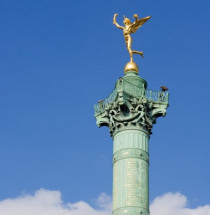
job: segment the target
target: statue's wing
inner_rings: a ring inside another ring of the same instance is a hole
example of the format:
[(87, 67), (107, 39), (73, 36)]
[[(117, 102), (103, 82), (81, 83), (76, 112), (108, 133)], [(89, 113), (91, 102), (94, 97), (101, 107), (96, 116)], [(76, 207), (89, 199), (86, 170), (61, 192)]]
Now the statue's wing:
[(141, 19), (136, 20), (131, 26), (131, 33), (135, 33), (143, 24), (151, 18), (151, 16), (146, 16), (148, 17), (145, 17)]

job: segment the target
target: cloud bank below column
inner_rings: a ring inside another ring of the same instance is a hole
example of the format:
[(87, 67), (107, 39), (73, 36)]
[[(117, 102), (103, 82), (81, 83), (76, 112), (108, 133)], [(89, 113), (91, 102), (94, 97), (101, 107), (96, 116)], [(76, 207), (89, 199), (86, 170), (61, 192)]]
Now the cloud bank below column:
[[(94, 208), (87, 203), (88, 202), (81, 201), (74, 203), (64, 203), (61, 198), (61, 194), (59, 191), (55, 191), (40, 189), (35, 192), (34, 195), (22, 195), (16, 198), (7, 199), (0, 201), (0, 214), (5, 215), (63, 215), (111, 215), (111, 197), (103, 193), (99, 196), (96, 202), (99, 209)], [(210, 215), (210, 205), (200, 206), (196, 208), (192, 209), (187, 207), (187, 198), (183, 195), (179, 193), (167, 193), (154, 199), (150, 207), (151, 215)]]

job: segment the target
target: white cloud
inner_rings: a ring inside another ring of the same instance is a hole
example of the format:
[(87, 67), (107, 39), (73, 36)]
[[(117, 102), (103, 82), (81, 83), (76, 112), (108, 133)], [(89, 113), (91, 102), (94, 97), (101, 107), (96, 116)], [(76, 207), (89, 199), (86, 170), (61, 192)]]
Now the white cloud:
[[(3, 215), (111, 215), (111, 197), (103, 193), (99, 196), (96, 202), (99, 209), (92, 208), (88, 203), (82, 201), (74, 203), (64, 203), (61, 198), (61, 193), (58, 191), (53, 191), (42, 189), (36, 191), (34, 195), (23, 195), (16, 198), (4, 200), (0, 201), (0, 214)], [(183, 195), (179, 193), (168, 193), (154, 199), (150, 207), (151, 215), (210, 215), (210, 205), (202, 206), (192, 209), (187, 207), (187, 198)]]
[(183, 195), (179, 193), (168, 193), (154, 199), (154, 200), (151, 205), (150, 208), (151, 215), (210, 215), (210, 205), (200, 206), (196, 208), (192, 209), (187, 207), (187, 198)]
[(96, 210), (87, 203), (82, 201), (75, 203), (68, 203), (64, 204), (61, 199), (61, 193), (58, 191), (52, 191), (43, 189), (39, 189), (41, 190), (36, 191), (34, 195), (25, 195), (12, 199), (7, 199), (0, 202), (0, 214), (3, 215), (111, 215), (111, 198), (104, 193), (101, 194), (97, 200), (97, 204), (100, 209)]

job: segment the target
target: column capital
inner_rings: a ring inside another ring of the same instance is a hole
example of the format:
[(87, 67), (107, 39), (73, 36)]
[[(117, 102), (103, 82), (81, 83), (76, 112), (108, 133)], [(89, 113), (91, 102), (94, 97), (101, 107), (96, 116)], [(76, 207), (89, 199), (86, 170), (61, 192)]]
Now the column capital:
[(129, 129), (134, 129), (141, 130), (149, 134), (153, 133), (152, 132), (152, 126), (156, 123), (156, 119), (161, 116), (165, 116), (168, 105), (168, 100), (169, 96), (168, 92), (164, 91), (157, 91), (147, 90), (147, 82), (143, 78), (139, 77), (136, 72), (128, 71), (124, 77), (118, 79), (112, 92), (107, 98), (98, 102), (95, 106), (95, 112), (96, 122), (99, 127), (104, 126), (109, 127), (111, 136), (112, 136), (121, 131)]

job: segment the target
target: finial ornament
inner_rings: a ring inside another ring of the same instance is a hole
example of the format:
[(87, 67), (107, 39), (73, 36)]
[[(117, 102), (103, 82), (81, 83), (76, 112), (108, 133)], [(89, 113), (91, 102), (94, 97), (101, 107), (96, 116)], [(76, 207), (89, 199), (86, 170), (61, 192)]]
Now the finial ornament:
[(134, 14), (133, 18), (134, 16), (135, 21), (132, 23), (128, 17), (127, 19), (124, 15), (124, 22), (123, 20), (124, 26), (121, 26), (117, 23), (116, 18), (118, 15), (119, 14), (114, 14), (113, 20), (113, 24), (115, 24), (118, 28), (123, 30), (124, 37), (126, 44), (126, 46), (128, 50), (130, 57), (130, 62), (133, 62), (133, 54), (138, 54), (142, 56), (143, 58), (143, 52), (141, 51), (136, 51), (131, 49), (132, 41), (132, 39), (131, 34), (136, 32), (143, 24), (151, 18), (151, 16), (143, 17), (145, 18), (138, 19), (138, 15), (136, 14)]

